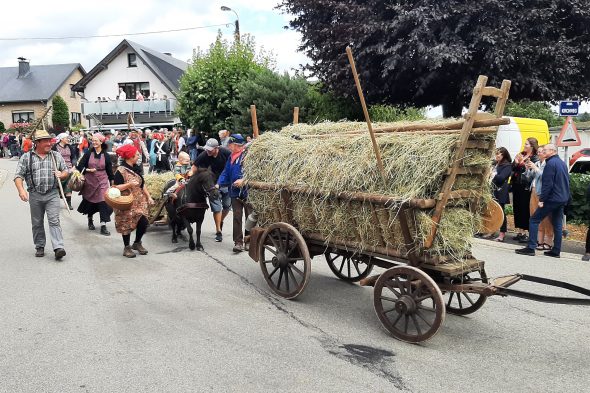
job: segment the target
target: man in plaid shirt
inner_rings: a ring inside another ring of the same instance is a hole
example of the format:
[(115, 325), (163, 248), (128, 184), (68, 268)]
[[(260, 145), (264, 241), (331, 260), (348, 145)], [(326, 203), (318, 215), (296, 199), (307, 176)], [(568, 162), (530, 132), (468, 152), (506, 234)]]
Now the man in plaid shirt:
[[(68, 173), (66, 165), (61, 155), (52, 153), (51, 137), (45, 130), (36, 130), (33, 135), (34, 149), (27, 153), (22, 155), (17, 166), (14, 181), (21, 200), (25, 202), (29, 202), (32, 226), (33, 238), (36, 249), (35, 257), (43, 257), (46, 240), (44, 225), (44, 218), (47, 213), (51, 240), (56, 260), (61, 260), (66, 254), (64, 247), (63, 238), (59, 217), (60, 205), (58, 178), (62, 180), (67, 179)], [(27, 185), (27, 191), (24, 187), (25, 181)]]

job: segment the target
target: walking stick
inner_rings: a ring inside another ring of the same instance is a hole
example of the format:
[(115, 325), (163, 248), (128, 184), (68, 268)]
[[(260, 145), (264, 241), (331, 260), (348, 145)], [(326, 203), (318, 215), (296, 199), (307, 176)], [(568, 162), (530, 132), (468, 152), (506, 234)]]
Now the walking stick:
[[(67, 210), (69, 215), (71, 216), (71, 212), (65, 196), (65, 194), (61, 183), (61, 179), (56, 175), (54, 174), (57, 180), (60, 193), (62, 199)], [(52, 159), (53, 164), (56, 171), (58, 168), (57, 163), (55, 157), (52, 152), (51, 150), (49, 153)], [(49, 112), (50, 108), (52, 107), (49, 107), (42, 118), (41, 119), (41, 120), (43, 127), (44, 131), (45, 129), (45, 125), (43, 119)]]

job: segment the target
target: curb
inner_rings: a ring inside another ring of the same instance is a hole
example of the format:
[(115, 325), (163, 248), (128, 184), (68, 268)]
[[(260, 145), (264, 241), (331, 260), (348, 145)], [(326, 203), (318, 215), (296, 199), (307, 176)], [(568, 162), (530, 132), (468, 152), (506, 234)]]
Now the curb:
[[(519, 248), (522, 248), (522, 245), (519, 246), (507, 243), (497, 242), (492, 241), (483, 239), (473, 238), (472, 240), (474, 244), (490, 248), (502, 249), (507, 251), (511, 250), (513, 251)], [(561, 260), (565, 259), (577, 261), (581, 261), (581, 254), (576, 254), (564, 252), (560, 253)], [(541, 252), (537, 252), (537, 257), (549, 258), (551, 257), (545, 257)]]

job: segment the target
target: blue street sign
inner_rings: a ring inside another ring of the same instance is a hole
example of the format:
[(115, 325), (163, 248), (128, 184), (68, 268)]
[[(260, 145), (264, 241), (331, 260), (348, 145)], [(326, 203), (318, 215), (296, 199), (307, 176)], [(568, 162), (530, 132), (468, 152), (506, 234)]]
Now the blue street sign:
[(571, 116), (578, 116), (579, 106), (579, 102), (575, 101), (561, 101), (559, 107), (559, 116), (564, 116), (562, 117)]

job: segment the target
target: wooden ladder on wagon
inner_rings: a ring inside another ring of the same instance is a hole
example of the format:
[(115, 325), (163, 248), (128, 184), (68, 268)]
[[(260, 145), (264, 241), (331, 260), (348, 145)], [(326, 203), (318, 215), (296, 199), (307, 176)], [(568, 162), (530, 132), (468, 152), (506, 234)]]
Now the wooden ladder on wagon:
[[(458, 193), (462, 197), (471, 197), (462, 191), (452, 191), (458, 174), (467, 173), (461, 166), (466, 149), (470, 143), (469, 138), (475, 122), (488, 120), (502, 118), (508, 98), (511, 84), (510, 80), (504, 80), (499, 88), (487, 86), (488, 77), (480, 75), (474, 88), (472, 98), (461, 131), (454, 158), (452, 167), (448, 170), (447, 175), (437, 201), (432, 218), (433, 222), (430, 233), (424, 244), (424, 248), (427, 249), (433, 246), (442, 216), (449, 199)], [(477, 113), (483, 97), (492, 97), (496, 98), (496, 103), (494, 113), (481, 112)], [(492, 167), (488, 164), (481, 172), (481, 179), (482, 185), (487, 182)], [(486, 144), (476, 145), (479, 147), (487, 148), (487, 152), (490, 158), (495, 148), (495, 141), (491, 141)], [(481, 199), (481, 195), (470, 195), (476, 199), (472, 203), (472, 207), (477, 206)]]

